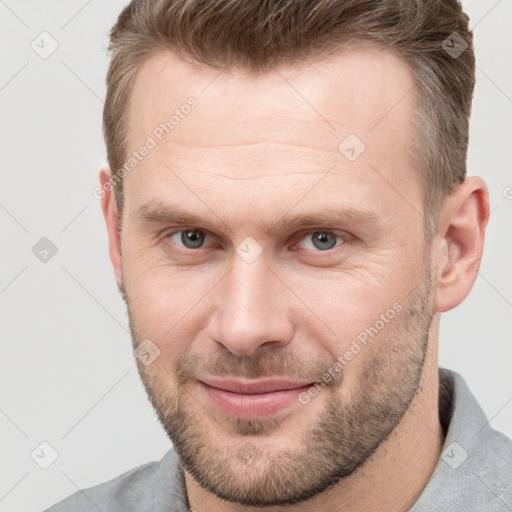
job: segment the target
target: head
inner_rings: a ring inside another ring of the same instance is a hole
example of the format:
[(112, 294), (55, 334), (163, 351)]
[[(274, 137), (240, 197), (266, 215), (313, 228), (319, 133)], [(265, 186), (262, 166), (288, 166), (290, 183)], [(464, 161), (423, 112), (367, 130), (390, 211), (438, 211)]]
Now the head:
[[(137, 361), (149, 397), (186, 470), (205, 488), (229, 501), (257, 505), (292, 503), (309, 498), (355, 472), (389, 438), (420, 391), (427, 363), (435, 366), (435, 315), (459, 305), (471, 289), (481, 257), (488, 207), (486, 187), (479, 178), (465, 178), (468, 125), (474, 80), (474, 60), (467, 18), (456, 1), (381, 2), (366, 0), (267, 3), (212, 0), (210, 4), (180, 1), (134, 1), (122, 12), (111, 34), (112, 60), (107, 79), (104, 126), (110, 170), (101, 172), (102, 203), (110, 239), (110, 252), (119, 287), (127, 303), (134, 348), (154, 355)], [(225, 405), (230, 400), (214, 386), (221, 378), (248, 384), (286, 379), (297, 388), (276, 395), (274, 406)], [(443, 48), (443, 42), (455, 32), (469, 45), (456, 59)]]

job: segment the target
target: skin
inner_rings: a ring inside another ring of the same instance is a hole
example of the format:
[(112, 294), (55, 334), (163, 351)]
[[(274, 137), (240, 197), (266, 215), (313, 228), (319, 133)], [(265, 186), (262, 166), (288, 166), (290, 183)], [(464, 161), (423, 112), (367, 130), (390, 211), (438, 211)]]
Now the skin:
[[(488, 190), (480, 177), (468, 177), (442, 205), (437, 235), (430, 247), (425, 246), (421, 180), (409, 154), (410, 121), (415, 100), (414, 83), (407, 66), (385, 51), (352, 49), (298, 66), (287, 65), (260, 75), (241, 70), (215, 70), (162, 52), (147, 59), (135, 82), (129, 110), (130, 152), (140, 147), (155, 128), (192, 95), (199, 103), (125, 178), (125, 203), (119, 238), (119, 217), (113, 195), (107, 189), (110, 169), (102, 169), (99, 180), (106, 191), (101, 203), (109, 235), (109, 249), (119, 288), (127, 301), (134, 346), (148, 338), (160, 349), (160, 355), (149, 367), (138, 363), (141, 376), (162, 423), (171, 429), (177, 410), (186, 415), (193, 443), (203, 442), (202, 468), (224, 461), (217, 469), (219, 486), (228, 481), (230, 489), (257, 486), (276, 460), (286, 464), (285, 455), (299, 457), (307, 435), (334, 406), (348, 415), (355, 403), (365, 404), (362, 384), (370, 386), (367, 399), (380, 392), (384, 398), (396, 393), (411, 398), (407, 404), (389, 404), (390, 411), (404, 408), (391, 431), (353, 471), (309, 499), (282, 506), (268, 506), (266, 510), (335, 511), (393, 511), (409, 509), (424, 489), (439, 458), (444, 439), (438, 416), (438, 353), (439, 314), (459, 305), (471, 290), (480, 264), (489, 210)], [(296, 402), (270, 419), (253, 418), (253, 423), (221, 413), (200, 388), (195, 377), (217, 370), (246, 377), (277, 376), (314, 381), (348, 349), (357, 335), (376, 322), (396, 302), (403, 308), (339, 373), (341, 382), (323, 389), (306, 405)], [(363, 223), (350, 220), (318, 224), (302, 223), (274, 233), (267, 229), (286, 215), (302, 216), (324, 212), (327, 208), (365, 210), (377, 214), (377, 222)], [(244, 511), (261, 509), (227, 501), (193, 477), (185, 463), (188, 504), (198, 511)], [(199, 222), (150, 221), (138, 215), (142, 206), (158, 202), (197, 214)], [(352, 163), (337, 148), (349, 133), (357, 134), (367, 149)], [(331, 251), (321, 251), (312, 244), (311, 234), (321, 229), (346, 237)], [(206, 232), (204, 247), (188, 250), (172, 232), (195, 228)], [(250, 235), (263, 251), (250, 265), (236, 251), (237, 246)], [(370, 417), (361, 422), (361, 433), (375, 434), (376, 427)], [(347, 428), (338, 437), (358, 435)], [(304, 466), (315, 478), (313, 463)], [(419, 370), (416, 388), (412, 369)], [(184, 380), (175, 374), (185, 368)], [(366, 378), (371, 367), (375, 379)]]

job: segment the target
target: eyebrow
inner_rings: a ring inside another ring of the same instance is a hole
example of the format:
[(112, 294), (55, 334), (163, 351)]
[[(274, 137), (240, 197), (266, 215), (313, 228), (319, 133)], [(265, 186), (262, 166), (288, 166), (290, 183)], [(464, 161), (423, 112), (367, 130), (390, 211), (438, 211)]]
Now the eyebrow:
[(339, 226), (339, 225), (364, 227), (379, 226), (381, 216), (374, 212), (365, 210), (359, 210), (352, 208), (334, 209), (330, 207), (319, 212), (310, 214), (298, 215), (292, 215), (286, 214), (279, 219), (266, 229), (266, 233), (271, 235), (283, 232), (291, 231), (306, 227), (323, 226)]
[[(295, 230), (306, 227), (348, 225), (362, 227), (381, 226), (381, 215), (372, 211), (349, 208), (338, 209), (328, 208), (320, 212), (301, 214), (293, 214), (287, 213), (276, 221), (265, 225), (265, 233), (272, 235)], [(213, 213), (211, 218), (204, 218), (175, 206), (163, 204), (154, 200), (139, 207), (136, 213), (137, 217), (150, 223), (167, 224), (180, 224), (198, 228), (203, 227), (207, 229), (222, 229), (224, 225), (229, 229), (234, 229), (236, 225), (229, 225)]]

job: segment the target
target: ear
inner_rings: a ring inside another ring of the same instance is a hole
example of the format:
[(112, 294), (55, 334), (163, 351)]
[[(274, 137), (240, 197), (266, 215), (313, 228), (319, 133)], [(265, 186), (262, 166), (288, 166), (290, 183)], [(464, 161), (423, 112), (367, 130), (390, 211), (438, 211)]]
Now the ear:
[(489, 216), (489, 196), (487, 187), (484, 181), (478, 177), (468, 177), (445, 202), (440, 212), (438, 226), (438, 234), (434, 243), (433, 252), (434, 274), (436, 283), (435, 302), (435, 312), (445, 312), (459, 305), (468, 295), (476, 279), (482, 258), (485, 232)]
[(122, 291), (123, 287), (121, 245), (119, 227), (119, 218), (114, 196), (113, 191), (113, 185), (111, 179), (111, 172), (109, 167), (101, 168), (99, 176), (101, 189), (101, 205), (107, 229), (109, 241), (109, 250), (110, 258), (114, 268), (118, 288)]

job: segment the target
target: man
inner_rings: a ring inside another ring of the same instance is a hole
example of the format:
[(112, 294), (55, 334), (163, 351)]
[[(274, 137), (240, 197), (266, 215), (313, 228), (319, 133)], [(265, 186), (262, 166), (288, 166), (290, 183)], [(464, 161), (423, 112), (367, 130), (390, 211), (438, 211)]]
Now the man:
[(101, 170), (99, 191), (109, 236), (109, 250), (120, 291), (127, 304), (137, 365), (146, 390), (173, 447), (164, 457), (64, 500), (50, 511), (246, 511), (264, 508), (269, 511), (512, 511), (512, 441), (493, 430), (460, 375), (438, 368), (439, 315), (461, 304), (473, 286), (481, 260), (490, 204), (484, 180), (466, 176), (468, 125), (474, 81), (474, 58), (467, 18), (456, 0), (369, 0), (250, 2), (219, 0), (134, 0), (121, 14), (111, 34), (112, 60), (107, 79), (104, 127), (110, 169)]

